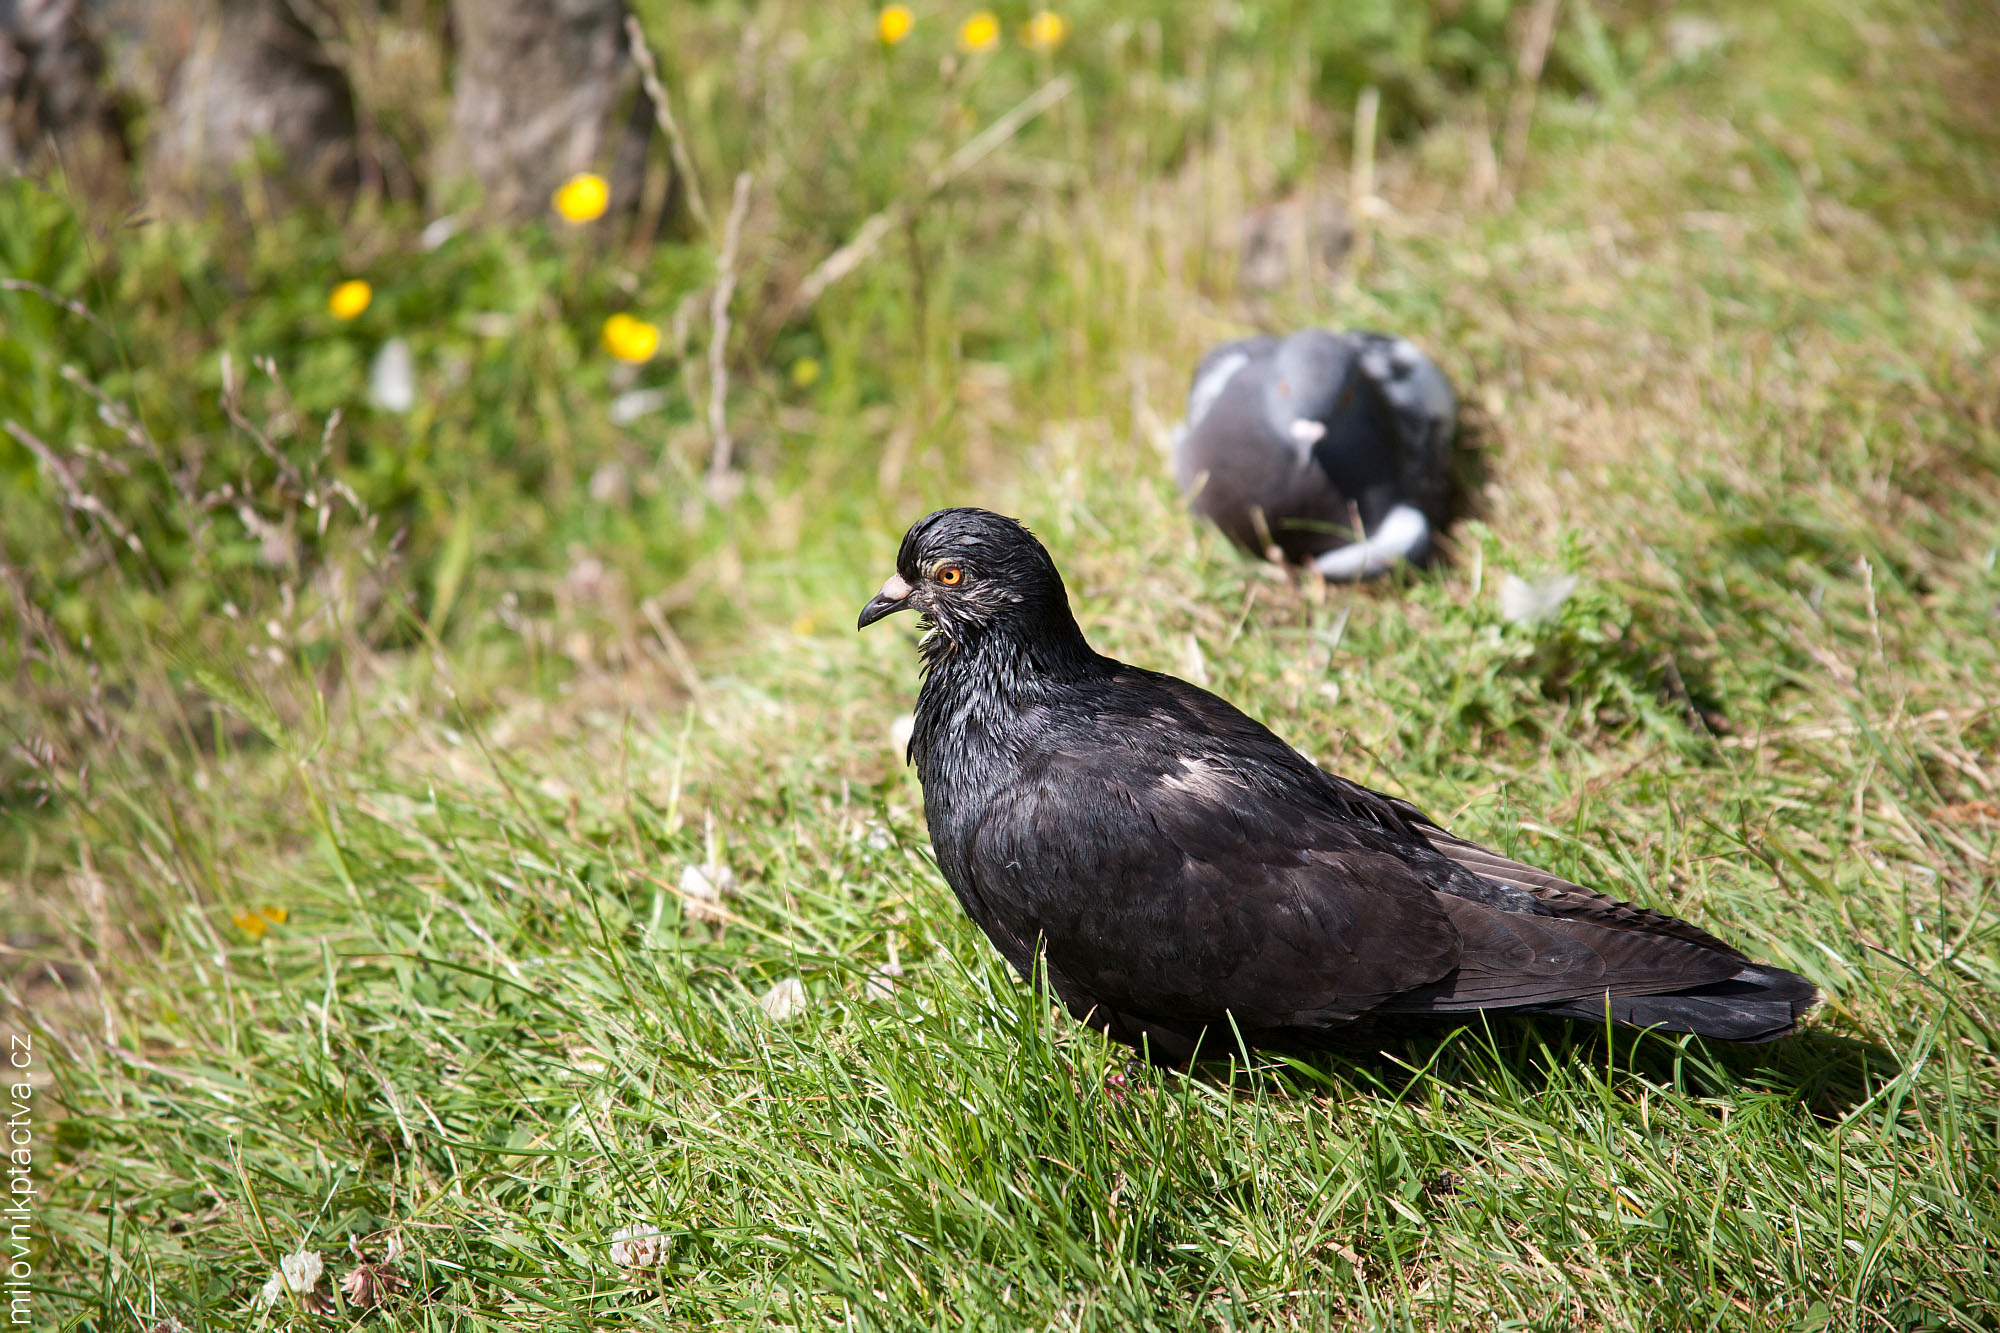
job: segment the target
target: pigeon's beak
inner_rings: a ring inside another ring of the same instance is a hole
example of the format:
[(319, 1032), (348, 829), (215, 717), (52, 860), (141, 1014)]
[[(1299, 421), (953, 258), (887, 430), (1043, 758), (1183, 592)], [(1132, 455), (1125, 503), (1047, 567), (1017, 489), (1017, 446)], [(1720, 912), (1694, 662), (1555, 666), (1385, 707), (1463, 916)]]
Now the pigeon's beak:
[(913, 587), (899, 574), (892, 574), (875, 597), (870, 600), (862, 610), (857, 625), (857, 630), (863, 629), (881, 619), (908, 606)]

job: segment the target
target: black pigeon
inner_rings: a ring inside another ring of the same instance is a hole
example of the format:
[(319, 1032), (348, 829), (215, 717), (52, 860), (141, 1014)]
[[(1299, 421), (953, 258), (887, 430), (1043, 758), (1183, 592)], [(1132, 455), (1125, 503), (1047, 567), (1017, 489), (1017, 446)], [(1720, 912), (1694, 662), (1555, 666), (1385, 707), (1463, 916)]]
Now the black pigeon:
[(1407, 340), (1358, 331), (1337, 334), (1313, 328), (1282, 339), (1260, 337), (1226, 343), (1208, 351), (1197, 367), (1175, 453), (1175, 476), (1195, 511), (1213, 520), (1232, 541), (1259, 557), (1274, 547), (1290, 562), (1314, 564), (1328, 579), (1351, 580), (1377, 576), (1403, 561), (1422, 563), (1446, 518), (1450, 449), (1456, 425), (1456, 399), (1444, 374)]
[(1804, 977), (1760, 964), (1691, 924), (1589, 890), (1449, 835), (1413, 806), (1323, 771), (1231, 704), (1183, 681), (1105, 658), (1090, 649), (1071, 614), (1062, 579), (1043, 546), (1014, 519), (965, 508), (937, 511), (908, 530), (893, 575), (859, 615), (860, 628), (905, 608), (922, 613), (924, 675), (911, 745), (939, 867), (966, 911), (1024, 978), (1043, 957), (1050, 985), (1074, 1017), (1165, 1062), (1185, 1061), (1205, 1039), (1210, 1050), (1233, 1050), (1237, 1031), (1251, 1044), (1308, 1045), (1361, 1015), (1540, 1013), (1755, 1042), (1790, 1034), (1817, 996)]

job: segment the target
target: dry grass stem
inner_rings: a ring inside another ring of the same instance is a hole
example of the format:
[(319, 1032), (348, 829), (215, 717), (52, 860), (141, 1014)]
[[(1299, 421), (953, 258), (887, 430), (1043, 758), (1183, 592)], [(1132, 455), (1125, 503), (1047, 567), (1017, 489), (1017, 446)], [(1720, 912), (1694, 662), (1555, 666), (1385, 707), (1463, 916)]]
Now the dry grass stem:
[(1528, 18), (1516, 70), (1516, 81), (1509, 100), (1504, 153), (1505, 197), (1511, 197), (1517, 187), (1524, 166), (1539, 87), (1552, 41), (1562, 0), (1536, 0)]
[(1372, 255), (1375, 219), (1380, 210), (1375, 191), (1376, 144), (1381, 96), (1379, 88), (1370, 84), (1360, 91), (1356, 105), (1349, 187), (1349, 212), (1353, 234), (1351, 255), (1347, 268), (1347, 282), (1350, 287), (1359, 283)]
[(654, 111), (656, 122), (667, 140), (676, 171), (680, 174), (690, 213), (704, 234), (712, 234), (713, 229), (698, 176), (682, 130), (672, 110), (671, 103), (638, 16), (627, 14), (625, 26), (632, 57), (640, 73), (643, 88)]
[(710, 304), (711, 337), (708, 352), (709, 392), (707, 417), (712, 446), (708, 477), (712, 493), (720, 495), (727, 486), (732, 460), (732, 444), (728, 429), (726, 407), (728, 387), (727, 346), (731, 326), (730, 306), (738, 280), (736, 268), (742, 229), (748, 211), (752, 180), (751, 173), (743, 172), (737, 175), (718, 259), (718, 272)]

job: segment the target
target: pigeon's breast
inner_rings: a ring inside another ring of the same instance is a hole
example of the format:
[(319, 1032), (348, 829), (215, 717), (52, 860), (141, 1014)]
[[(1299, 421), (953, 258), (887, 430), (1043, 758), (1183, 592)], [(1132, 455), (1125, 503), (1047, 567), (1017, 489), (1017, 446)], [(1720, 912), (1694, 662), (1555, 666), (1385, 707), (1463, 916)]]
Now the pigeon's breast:
[(1053, 724), (1046, 701), (990, 679), (948, 680), (935, 676), (920, 699), (913, 748), (934, 839), (952, 837), (963, 827), (974, 824), (991, 801), (1017, 783), (1023, 771), (1039, 764)]

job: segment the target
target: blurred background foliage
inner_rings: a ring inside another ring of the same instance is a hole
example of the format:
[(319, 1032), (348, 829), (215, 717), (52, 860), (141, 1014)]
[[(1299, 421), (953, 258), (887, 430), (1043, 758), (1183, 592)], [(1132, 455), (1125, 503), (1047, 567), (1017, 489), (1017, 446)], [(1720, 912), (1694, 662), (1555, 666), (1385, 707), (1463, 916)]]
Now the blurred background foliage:
[[(1314, 69), (1313, 98), (1274, 143), (1258, 145), (1274, 198), (1320, 169), (1363, 87), (1381, 88), (1383, 134), (1406, 135), (1436, 118), (1449, 95), (1498, 94), (1509, 83), (1519, 17), (1505, 0), (1346, 6), (1081, 6), (1059, 53), (1028, 51), (1016, 37), (1028, 8), (1001, 6), (1004, 42), (978, 55), (958, 51), (949, 15), (929, 14), (892, 48), (852, 6), (640, 6), (718, 215), (728, 174), (747, 169), (756, 181), (731, 406), (756, 484), (740, 511), (712, 517), (700, 493), (701, 345), (687, 317), (714, 272), (712, 244), (683, 215), (658, 242), (624, 243), (617, 218), (580, 233), (553, 214), (521, 226), (472, 225), (427, 245), (424, 201), (449, 189), (371, 191), (264, 218), (212, 206), (193, 216), (109, 212), (72, 188), (59, 163), (0, 190), (1, 416), (65, 455), (74, 484), (104, 506), (83, 511), (16, 432), (0, 439), (0, 527), (27, 597), (115, 675), (138, 633), (191, 633), (227, 605), (260, 622), (277, 565), (302, 593), (329, 559), (352, 556), (355, 524), (369, 524), (409, 572), (420, 619), (473, 553), (482, 570), (553, 566), (575, 542), (630, 560), (630, 573), (673, 584), (726, 532), (763, 525), (773, 498), (807, 492), (902, 513), (905, 496), (869, 494), (883, 444), (870, 409), (913, 398), (927, 406), (911, 448), (932, 467), (957, 468), (949, 397), (967, 363), (999, 364), (1018, 393), (1092, 397), (1093, 352), (1046, 336), (1081, 296), (1068, 280), (1079, 240), (1023, 225), (1038, 197), (1093, 177), (1171, 172), (1187, 147), (1294, 85), (1294, 63)], [(980, 182), (977, 209), (943, 198), (888, 243), (899, 255), (793, 318), (787, 300), (806, 270), (849, 238), (870, 213), (912, 196), (946, 155), (1056, 72), (1077, 91)], [(382, 77), (385, 53), (443, 41), (442, 7), (343, 8), (361, 117), (397, 144), (403, 182), (430, 156), (411, 127), (438, 123), (428, 90)], [(1611, 94), (1647, 62), (1656, 24), (1646, 6), (1576, 7), (1554, 44), (1548, 79)], [(679, 327), (665, 354), (636, 373), (602, 354), (596, 334), (607, 312), (624, 309)], [(409, 341), (423, 389), (410, 413), (371, 410), (364, 397), (369, 361), (391, 336)], [(369, 281), (374, 303), (350, 323), (327, 313), (327, 292), (347, 276)], [(630, 430), (607, 418), (619, 393), (654, 389), (658, 407)], [(389, 642), (416, 632), (387, 611), (359, 628)], [(684, 615), (727, 615), (728, 608), (693, 591)], [(813, 431), (787, 430), (787, 409), (815, 411)], [(852, 520), (816, 504), (810, 522)]]

